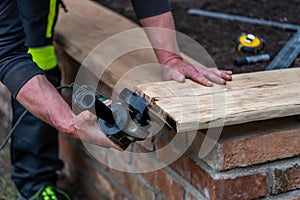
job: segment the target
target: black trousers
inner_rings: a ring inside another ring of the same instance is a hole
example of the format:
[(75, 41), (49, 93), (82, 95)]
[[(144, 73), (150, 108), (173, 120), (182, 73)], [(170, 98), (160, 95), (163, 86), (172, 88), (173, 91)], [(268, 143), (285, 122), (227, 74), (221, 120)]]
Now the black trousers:
[[(30, 113), (27, 113), (17, 127), (12, 137), (11, 146), (11, 160), (13, 167), (12, 174), (12, 178), (18, 190), (24, 198), (28, 198), (34, 195), (42, 185), (55, 184), (57, 180), (57, 170), (60, 170), (63, 166), (62, 160), (60, 162), (58, 151), (58, 143), (57, 130), (37, 118)], [(25, 108), (17, 101), (12, 98), (13, 114), (13, 125), (23, 112)], [(55, 86), (58, 86), (60, 81), (60, 73), (58, 68), (46, 71), (47, 77)], [(43, 100), (47, 103), (47, 97)]]
[[(58, 142), (57, 131), (52, 127), (37, 118), (30, 113), (27, 113), (15, 130), (12, 138), (11, 147), (11, 161), (13, 166), (12, 175), (12, 179), (20, 193), (23, 197), (28, 198), (34, 195), (42, 185), (55, 184), (57, 180), (57, 170), (61, 169), (63, 165), (58, 156)], [(23, 25), (26, 38), (26, 44), (28, 47), (41, 48), (51, 46), (53, 38), (53, 28), (55, 24), (57, 13), (52, 14), (50, 37), (49, 34), (49, 11), (51, 6), (56, 6), (56, 12), (58, 8), (55, 0), (18, 0), (18, 11)], [(61, 76), (58, 67), (45, 71), (48, 79), (56, 88), (60, 83)], [(12, 98), (13, 116), (13, 125), (23, 112), (24, 108), (19, 102)], [(43, 100), (47, 103), (47, 97)], [(48, 37), (46, 33), (48, 30)]]

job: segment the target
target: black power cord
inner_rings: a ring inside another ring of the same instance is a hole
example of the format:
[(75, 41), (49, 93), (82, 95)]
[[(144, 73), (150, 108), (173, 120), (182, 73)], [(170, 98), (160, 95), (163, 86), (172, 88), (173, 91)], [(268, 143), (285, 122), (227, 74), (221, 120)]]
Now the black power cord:
[(5, 139), (3, 143), (1, 144), (0, 149), (1, 150), (5, 147), (11, 137), (12, 137), (13, 133), (17, 126), (25, 115), (26, 115), (28, 111), (26, 109), (20, 116), (14, 125), (9, 132)]
[[(14, 131), (19, 124), (23, 118), (28, 112), (26, 109), (20, 116), (14, 125), (9, 132), (5, 139), (2, 143), (0, 147), (0, 151), (3, 150), (6, 145), (11, 137), (12, 137)], [(56, 91), (61, 91), (63, 89), (73, 89), (75, 84), (76, 83), (72, 83), (68, 85), (63, 85), (56, 88), (58, 90)]]

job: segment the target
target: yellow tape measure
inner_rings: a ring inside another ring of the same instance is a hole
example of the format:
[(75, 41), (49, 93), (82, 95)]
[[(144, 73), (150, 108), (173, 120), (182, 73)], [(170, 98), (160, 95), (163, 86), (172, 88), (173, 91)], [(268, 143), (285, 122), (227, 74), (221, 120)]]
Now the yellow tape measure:
[(264, 42), (262, 38), (259, 38), (259, 37), (252, 34), (246, 34), (244, 33), (240, 35), (238, 39), (236, 48), (239, 52), (241, 51), (248, 52), (256, 54), (260, 52), (263, 48), (264, 46)]

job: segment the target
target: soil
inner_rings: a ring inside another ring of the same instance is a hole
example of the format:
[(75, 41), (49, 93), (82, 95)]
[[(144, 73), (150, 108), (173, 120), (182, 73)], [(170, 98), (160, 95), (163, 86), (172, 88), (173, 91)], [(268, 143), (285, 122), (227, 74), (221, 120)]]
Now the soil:
[[(170, 0), (176, 28), (176, 30), (189, 36), (198, 42), (209, 54), (213, 59), (219, 69), (226, 69), (231, 70), (235, 73), (244, 73), (265, 70), (269, 62), (258, 63), (249, 65), (239, 66), (233, 66), (233, 59), (253, 55), (252, 53), (236, 52), (236, 43), (237, 39), (241, 33), (251, 33), (260, 37), (265, 41), (265, 45), (260, 54), (266, 53), (275, 56), (292, 36), (295, 32), (290, 30), (286, 30), (268, 26), (257, 25), (207, 17), (199, 16), (194, 16), (187, 13), (188, 9), (194, 8), (236, 15), (285, 23), (300, 25), (300, 17), (299, 13), (300, 7), (300, 0), (258, 0), (254, 1), (244, 0), (237, 1), (233, 0), (220, 1), (216, 0), (203, 0), (199, 1), (195, 0)], [(138, 24), (137, 19), (131, 5), (131, 0), (125, 0), (121, 1), (113, 0), (95, 0), (99, 3), (127, 17)], [(300, 58), (298, 57), (291, 67), (300, 67)]]

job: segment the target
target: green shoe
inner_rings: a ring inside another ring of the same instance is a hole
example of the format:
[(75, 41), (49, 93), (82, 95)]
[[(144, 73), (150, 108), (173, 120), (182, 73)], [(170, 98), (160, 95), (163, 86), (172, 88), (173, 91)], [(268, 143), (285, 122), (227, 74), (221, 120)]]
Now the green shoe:
[(29, 200), (71, 200), (70, 196), (68, 194), (61, 190), (53, 186), (44, 186), (40, 188), (35, 195), (30, 198)]

